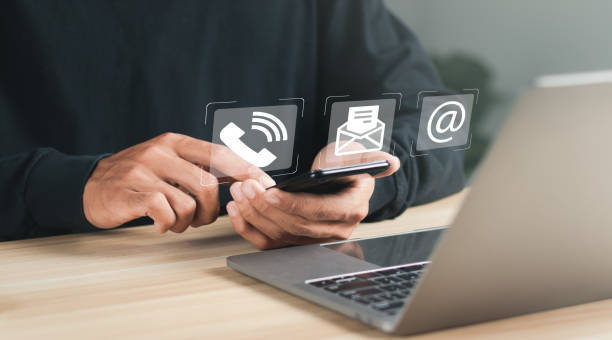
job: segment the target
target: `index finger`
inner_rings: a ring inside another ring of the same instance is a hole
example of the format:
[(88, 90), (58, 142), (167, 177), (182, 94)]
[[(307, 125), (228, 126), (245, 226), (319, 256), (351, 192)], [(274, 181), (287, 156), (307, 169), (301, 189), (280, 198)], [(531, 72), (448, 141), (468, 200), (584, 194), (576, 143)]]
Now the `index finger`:
[(237, 180), (243, 181), (249, 179), (253, 179), (258, 181), (267, 187), (275, 185), (274, 180), (262, 170), (243, 159), (228, 148), (222, 145), (212, 143), (187, 136), (185, 136), (174, 143), (174, 149), (178, 156), (192, 163), (202, 165), (210, 169), (212, 167), (223, 175), (218, 177), (227, 176)]

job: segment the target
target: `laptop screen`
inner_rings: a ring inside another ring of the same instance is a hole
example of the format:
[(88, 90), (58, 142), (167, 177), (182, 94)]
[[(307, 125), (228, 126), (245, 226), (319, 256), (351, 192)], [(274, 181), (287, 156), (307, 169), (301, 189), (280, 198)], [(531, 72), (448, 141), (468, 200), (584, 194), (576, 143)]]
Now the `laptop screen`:
[(365, 261), (382, 267), (386, 267), (406, 264), (418, 262), (428, 261), (438, 241), (446, 228), (437, 228), (427, 230), (388, 236), (364, 239), (360, 239), (352, 241), (327, 244), (321, 245), (327, 248)]

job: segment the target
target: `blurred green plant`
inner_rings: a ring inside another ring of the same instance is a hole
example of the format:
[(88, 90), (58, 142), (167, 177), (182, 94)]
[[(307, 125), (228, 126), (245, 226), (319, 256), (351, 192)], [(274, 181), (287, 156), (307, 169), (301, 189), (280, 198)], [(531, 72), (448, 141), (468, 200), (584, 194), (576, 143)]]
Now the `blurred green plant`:
[(451, 90), (460, 92), (463, 89), (470, 89), (477, 88), (479, 91), (478, 102), (473, 109), (471, 121), (471, 128), (472, 134), (471, 147), (466, 151), (464, 167), (466, 176), (470, 177), (486, 152), (490, 142), (489, 134), (485, 133), (483, 126), (490, 108), (494, 106), (500, 100), (500, 95), (493, 90), (491, 85), (492, 73), (484, 64), (474, 57), (464, 54), (457, 53), (444, 56), (433, 56), (433, 60), (439, 72), (444, 84)]

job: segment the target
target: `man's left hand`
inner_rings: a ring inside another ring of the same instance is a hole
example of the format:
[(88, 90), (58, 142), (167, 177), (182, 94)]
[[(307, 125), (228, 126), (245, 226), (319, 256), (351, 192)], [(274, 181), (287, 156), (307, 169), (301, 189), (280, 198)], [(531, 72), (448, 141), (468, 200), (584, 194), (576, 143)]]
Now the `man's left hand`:
[[(274, 188), (266, 190), (259, 182), (252, 180), (234, 183), (229, 190), (234, 200), (227, 204), (227, 210), (236, 232), (259, 249), (275, 248), (292, 245), (318, 243), (349, 238), (356, 226), (368, 215), (369, 201), (374, 190), (374, 178), (366, 173), (343, 178), (349, 182), (348, 187), (334, 194), (290, 193)], [(399, 169), (400, 163), (398, 158), (384, 152), (365, 153), (360, 162), (366, 162), (387, 159), (391, 168), (375, 177), (389, 176)]]

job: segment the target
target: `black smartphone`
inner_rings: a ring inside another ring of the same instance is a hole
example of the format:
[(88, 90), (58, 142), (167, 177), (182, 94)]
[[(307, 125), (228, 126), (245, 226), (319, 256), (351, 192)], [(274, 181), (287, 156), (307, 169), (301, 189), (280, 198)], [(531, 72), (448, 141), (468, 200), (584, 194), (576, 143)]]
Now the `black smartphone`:
[(313, 170), (307, 173), (302, 174), (277, 184), (273, 187), (288, 192), (330, 193), (338, 192), (347, 187), (351, 183), (342, 178), (353, 175), (366, 173), (373, 176), (389, 169), (390, 165), (387, 160), (381, 160), (367, 163), (363, 163), (337, 167)]

